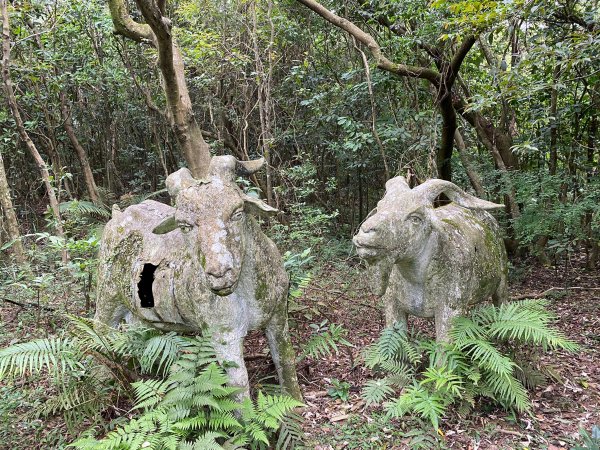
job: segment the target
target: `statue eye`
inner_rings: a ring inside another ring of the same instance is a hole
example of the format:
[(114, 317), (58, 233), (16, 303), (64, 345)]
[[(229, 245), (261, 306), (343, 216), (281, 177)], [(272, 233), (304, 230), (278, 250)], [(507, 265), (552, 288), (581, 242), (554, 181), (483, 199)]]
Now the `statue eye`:
[(232, 221), (237, 221), (241, 220), (244, 216), (244, 212), (243, 210), (239, 210), (233, 214), (230, 219)]
[(187, 233), (192, 230), (193, 226), (192, 225), (187, 223), (182, 222), (178, 224), (178, 225), (180, 229), (183, 233)]
[(414, 225), (419, 225), (422, 223), (422, 219), (419, 217), (415, 215), (411, 216), (409, 218), (410, 223)]

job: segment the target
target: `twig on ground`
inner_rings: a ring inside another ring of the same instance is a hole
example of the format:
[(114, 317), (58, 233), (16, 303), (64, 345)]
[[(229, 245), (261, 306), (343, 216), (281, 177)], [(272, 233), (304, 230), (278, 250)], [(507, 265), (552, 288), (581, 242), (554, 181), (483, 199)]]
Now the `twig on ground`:
[(5, 302), (10, 303), (23, 308), (36, 308), (43, 309), (45, 310), (54, 312), (55, 310), (56, 309), (48, 306), (25, 302), (24, 303), (4, 298), (0, 299), (1, 300)]
[(510, 298), (514, 300), (533, 299), (538, 299), (547, 296), (550, 292), (555, 291), (584, 290), (600, 290), (600, 287), (588, 287), (575, 286), (566, 288), (560, 287), (552, 287), (540, 293), (536, 294), (524, 294), (516, 296)]

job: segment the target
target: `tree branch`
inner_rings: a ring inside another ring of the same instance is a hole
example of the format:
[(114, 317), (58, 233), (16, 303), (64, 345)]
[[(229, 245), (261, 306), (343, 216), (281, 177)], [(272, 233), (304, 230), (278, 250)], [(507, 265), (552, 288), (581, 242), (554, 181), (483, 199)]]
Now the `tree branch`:
[[(382, 25), (389, 29), (391, 32), (400, 37), (405, 37), (408, 33), (410, 31), (403, 26), (392, 22), (385, 16), (381, 16), (376, 20)], [(442, 52), (437, 48), (426, 43), (420, 40), (417, 44), (418, 47), (424, 50), (427, 54), (433, 58), (439, 68), (444, 61), (444, 56)]]
[(376, 61), (377, 67), (400, 76), (425, 79), (437, 86), (440, 80), (440, 76), (438, 72), (432, 69), (428, 68), (395, 63), (391, 61), (384, 55), (378, 42), (369, 34), (365, 32), (352, 22), (333, 13), (315, 0), (296, 0), (319, 15), (332, 24), (348, 33), (361, 43), (367, 47)]
[(454, 55), (450, 63), (449, 68), (448, 74), (444, 80), (446, 85), (449, 90), (454, 83), (459, 72), (461, 66), (466, 56), (475, 43), (476, 41), (476, 36), (470, 35), (464, 39), (459, 48)]
[(108, 0), (109, 8), (115, 29), (116, 33), (131, 39), (137, 42), (146, 42), (156, 46), (156, 37), (148, 24), (139, 24), (132, 19), (129, 14), (124, 0)]

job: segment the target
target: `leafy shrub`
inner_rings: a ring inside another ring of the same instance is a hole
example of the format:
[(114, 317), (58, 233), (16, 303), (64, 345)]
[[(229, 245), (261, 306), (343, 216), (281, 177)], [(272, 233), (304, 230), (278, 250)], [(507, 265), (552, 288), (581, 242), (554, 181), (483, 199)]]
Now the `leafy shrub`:
[[(97, 430), (92, 428), (71, 446), (82, 449), (134, 449), (139, 448), (160, 449), (267, 448), (271, 437), (284, 421), (287, 425), (286, 429), (297, 434), (293, 417), (287, 417), (288, 413), (302, 404), (287, 396), (259, 394), (255, 403), (248, 399), (238, 403), (233, 397), (240, 389), (228, 386), (225, 370), (217, 362), (209, 336), (197, 337), (185, 337), (148, 328), (129, 328), (123, 331), (112, 329), (83, 318), (71, 317), (72, 330), (69, 336), (41, 339), (11, 346), (0, 351), (0, 378), (18, 378), (47, 371), (56, 393), (37, 412), (44, 415), (60, 413), (73, 425), (91, 421), (94, 426), (103, 423), (102, 413), (117, 404), (119, 396), (134, 401), (130, 419), (124, 424), (118, 419), (119, 426), (99, 441), (92, 436)], [(291, 441), (291, 437), (284, 434), (280, 441)]]
[(314, 260), (314, 256), (310, 255), (312, 249), (308, 248), (299, 253), (293, 253), (289, 250), (284, 253), (283, 257), (285, 270), (288, 272), (290, 280), (289, 289), (289, 297), (292, 301), (297, 299), (301, 296), (303, 291), (309, 284), (312, 278), (312, 274), (309, 269), (310, 267), (310, 263)]
[(366, 383), (362, 395), (368, 404), (378, 404), (392, 397), (402, 388), (401, 395), (383, 404), (389, 416), (396, 417), (412, 412), (429, 421), (437, 430), (441, 418), (445, 415), (450, 405), (456, 405), (463, 414), (473, 407), (478, 398), (485, 397), (505, 409), (525, 413), (531, 408), (527, 389), (545, 381), (545, 376), (531, 364), (540, 351), (555, 349), (576, 350), (576, 345), (550, 326), (554, 317), (546, 308), (548, 303), (543, 300), (526, 300), (519, 302), (506, 303), (498, 307), (482, 306), (473, 310), (469, 317), (460, 317), (455, 319), (450, 333), (451, 343), (438, 343), (432, 340), (410, 339), (405, 332), (397, 327), (384, 330), (378, 341), (367, 348), (364, 353), (365, 364), (370, 368), (386, 376)]
[(334, 399), (339, 399), (345, 402), (349, 400), (350, 387), (350, 383), (334, 378), (330, 379), (331, 386), (327, 392), (330, 397)]

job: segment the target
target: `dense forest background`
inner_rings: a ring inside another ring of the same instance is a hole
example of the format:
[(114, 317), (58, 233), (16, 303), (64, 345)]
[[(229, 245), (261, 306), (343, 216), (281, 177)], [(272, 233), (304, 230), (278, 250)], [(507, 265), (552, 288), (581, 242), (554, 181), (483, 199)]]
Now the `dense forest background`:
[[(381, 196), (384, 182), (391, 175), (408, 173), (416, 180), (442, 176), (483, 197), (506, 203), (505, 223), (512, 250), (526, 249), (545, 259), (584, 246), (590, 268), (598, 264), (599, 218), (598, 83), (599, 79), (597, 5), (594, 1), (567, 2), (521, 1), (501, 2), (420, 1), (329, 4), (325, 5), (352, 22), (375, 42), (385, 62), (374, 57), (362, 36), (343, 31), (298, 2), (217, 2), (177, 1), (168, 3), (166, 15), (173, 21), (173, 35), (181, 50), (194, 117), (214, 154), (232, 154), (241, 159), (266, 156), (270, 170), (252, 181), (270, 203), (282, 209), (282, 228), (298, 221), (287, 236), (295, 240), (329, 235), (348, 238)], [(70, 200), (90, 200), (98, 207), (129, 203), (163, 188), (164, 176), (185, 164), (167, 115), (156, 51), (146, 44), (116, 34), (105, 2), (14, 2), (11, 14), (10, 58), (12, 82), (24, 129), (50, 172), (52, 188), (68, 221)], [(6, 101), (2, 103), (2, 158), (21, 234), (56, 230), (57, 223), (46, 223), (43, 216), (49, 203), (48, 192), (41, 182), (40, 165), (28, 152)], [(3, 225), (3, 243), (10, 239)]]
[[(51, 334), (67, 326), (57, 313), (91, 314), (93, 310), (96, 256), (103, 224), (110, 219), (112, 204), (123, 208), (149, 198), (169, 203), (164, 178), (182, 166), (195, 167), (195, 154), (234, 155), (241, 160), (265, 157), (267, 167), (247, 180), (239, 179), (240, 186), (281, 211), (262, 225), (284, 255), (293, 283), (290, 299), (297, 301), (314, 280), (336, 291), (335, 300), (312, 297), (310, 306), (297, 305), (308, 332), (336, 337), (336, 322), (351, 324), (338, 307), (348, 293), (343, 274), (357, 269), (350, 239), (384, 193), (386, 179), (404, 174), (413, 187), (431, 177), (449, 180), (478, 197), (506, 205), (498, 214), (511, 260), (511, 281), (539, 267), (549, 285), (526, 285), (536, 291), (553, 288), (553, 279), (585, 288), (600, 266), (600, 17), (598, 0), (402, 0), (339, 1), (335, 0), (155, 0), (0, 0), (3, 13), (2, 99), (0, 117), (0, 299), (18, 312), (2, 309), (2, 346), (26, 338)], [(165, 48), (175, 49), (170, 66), (164, 63)], [(367, 304), (364, 314), (377, 322), (378, 314)], [(369, 293), (353, 292), (363, 306)], [(7, 397), (20, 404), (21, 398), (11, 393)], [(582, 305), (598, 300), (583, 296)], [(330, 300), (334, 311), (323, 310)]]

